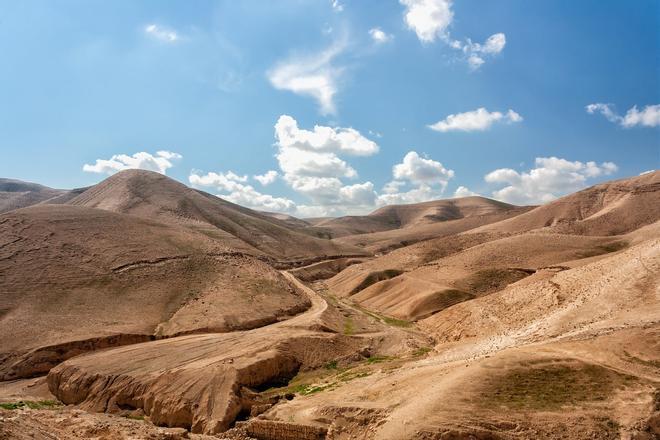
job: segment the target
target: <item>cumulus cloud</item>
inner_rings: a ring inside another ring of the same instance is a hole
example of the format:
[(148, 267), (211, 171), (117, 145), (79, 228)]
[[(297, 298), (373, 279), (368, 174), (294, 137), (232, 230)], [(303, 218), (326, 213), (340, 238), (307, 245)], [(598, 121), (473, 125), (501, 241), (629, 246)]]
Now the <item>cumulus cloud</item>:
[(225, 172), (209, 172), (204, 174), (194, 171), (189, 176), (189, 182), (195, 187), (211, 188), (220, 193), (218, 196), (231, 202), (254, 209), (282, 212), (294, 212), (296, 207), (295, 203), (289, 199), (261, 193), (255, 190), (252, 186), (245, 183), (249, 177), (241, 176), (231, 171)]
[(454, 197), (457, 198), (467, 197), (474, 196), (479, 196), (479, 194), (472, 191), (467, 188), (467, 187), (463, 186), (459, 186), (455, 191), (454, 193)]
[(416, 151), (410, 151), (404, 157), (402, 163), (396, 164), (393, 168), (393, 177), (397, 180), (406, 180), (415, 183), (445, 183), (454, 176), (454, 171), (446, 169), (440, 162), (430, 159), (421, 157)]
[(244, 187), (243, 183), (247, 181), (247, 175), (240, 176), (230, 171), (223, 173), (210, 172), (204, 175), (197, 174), (194, 170), (189, 177), (189, 181), (193, 186), (213, 187), (220, 191), (232, 191)]
[[(416, 151), (410, 151), (404, 157), (401, 163), (394, 165), (392, 170), (393, 180), (384, 186), (382, 194), (378, 196), (377, 201), (378, 205), (392, 204), (415, 203), (436, 199), (442, 196), (449, 180), (454, 177), (454, 171), (446, 168), (440, 162), (427, 158), (421, 157)], [(410, 189), (403, 190), (406, 186)]]
[(369, 35), (371, 36), (372, 40), (376, 42), (377, 43), (385, 43), (389, 41), (393, 38), (392, 35), (388, 34), (379, 28), (377, 27), (369, 30)]
[(636, 106), (631, 107), (624, 116), (619, 115), (614, 109), (612, 104), (597, 103), (586, 105), (586, 111), (590, 114), (601, 113), (605, 118), (611, 122), (616, 123), (625, 128), (631, 128), (639, 126), (648, 127), (655, 127), (660, 126), (660, 104), (654, 105), (648, 105), (640, 111)]
[(298, 206), (307, 216), (312, 212), (320, 215), (364, 209), (373, 205), (376, 195), (371, 182), (367, 182), (347, 185), (341, 181), (345, 178), (352, 179), (357, 177), (357, 171), (339, 156), (371, 156), (379, 151), (378, 145), (353, 128), (330, 127), (315, 125), (312, 130), (301, 129), (295, 119), (287, 115), (282, 115), (274, 126), (277, 150), (276, 157), (285, 182), (296, 192), (307, 198), (312, 204)]
[(428, 126), (433, 130), (442, 132), (457, 131), (463, 131), (467, 132), (474, 131), (483, 131), (488, 129), (496, 122), (514, 123), (523, 121), (522, 116), (516, 112), (510, 109), (505, 114), (498, 111), (490, 112), (483, 107), (476, 110), (463, 113), (451, 114), (444, 119)]
[(162, 174), (166, 174), (166, 170), (174, 166), (173, 162), (183, 157), (180, 154), (168, 151), (159, 151), (154, 155), (144, 152), (139, 152), (130, 156), (123, 154), (114, 155), (109, 159), (97, 159), (94, 164), (83, 164), (83, 171), (88, 172), (99, 173), (111, 175), (119, 171), (130, 169), (140, 169), (158, 172)]
[(497, 199), (516, 204), (536, 204), (548, 202), (569, 193), (577, 191), (585, 187), (589, 179), (614, 174), (618, 169), (617, 165), (611, 162), (605, 162), (598, 164), (592, 161), (587, 162), (573, 161), (555, 157), (541, 157), (535, 159), (535, 168), (528, 171), (522, 172), (507, 168), (499, 169), (493, 171), (484, 177), (486, 182), (494, 184), (505, 184), (503, 188), (493, 191), (493, 196)]
[(294, 148), (307, 151), (341, 153), (359, 156), (368, 156), (377, 153), (379, 149), (378, 145), (360, 134), (360, 132), (352, 128), (337, 128), (315, 125), (312, 131), (299, 128), (297, 122), (293, 117), (286, 115), (281, 115), (275, 126), (275, 133), (278, 145), (283, 148)]
[(274, 170), (270, 170), (265, 173), (261, 175), (254, 175), (253, 178), (258, 181), (261, 185), (266, 186), (271, 184), (276, 180), (278, 176), (278, 172)]
[(407, 26), (415, 32), (420, 41), (427, 43), (434, 42), (437, 38), (447, 36), (447, 29), (453, 20), (452, 0), (400, 0), (400, 3), (406, 7), (404, 14), (404, 18)]
[(497, 33), (492, 35), (483, 43), (473, 43), (469, 38), (464, 41), (455, 40), (450, 37), (449, 28), (453, 22), (454, 14), (452, 10), (453, 0), (400, 0), (401, 4), (405, 6), (404, 17), (405, 22), (409, 29), (413, 30), (422, 43), (431, 43), (439, 39), (453, 49), (461, 51), (471, 70), (478, 70), (485, 62), (485, 58), (499, 54), (504, 48), (506, 44), (506, 37), (504, 33)]
[(290, 91), (299, 95), (311, 97), (316, 100), (320, 107), (320, 112), (325, 115), (336, 113), (334, 98), (338, 90), (338, 81), (344, 69), (333, 64), (334, 59), (343, 52), (345, 46), (344, 42), (339, 42), (318, 54), (302, 57), (296, 56), (278, 64), (266, 74), (269, 80), (276, 89)]
[(379, 148), (377, 144), (361, 135), (357, 130), (350, 128), (336, 128), (316, 125), (312, 130), (299, 129), (296, 119), (282, 114), (275, 125), (276, 144), (279, 150), (276, 157), (287, 181), (291, 182), (299, 177), (340, 177), (353, 178), (357, 176), (357, 172), (344, 160), (340, 158), (339, 154), (358, 156), (368, 156), (377, 153)]
[(157, 40), (169, 43), (173, 43), (179, 40), (180, 38), (177, 32), (173, 30), (165, 28), (156, 24), (150, 24), (145, 26), (144, 31), (147, 35)]

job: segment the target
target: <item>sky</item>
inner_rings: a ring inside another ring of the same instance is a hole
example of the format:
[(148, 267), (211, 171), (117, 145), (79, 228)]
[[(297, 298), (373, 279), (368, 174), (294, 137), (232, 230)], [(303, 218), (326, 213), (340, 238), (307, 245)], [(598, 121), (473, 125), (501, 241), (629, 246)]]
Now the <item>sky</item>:
[(0, 0), (0, 176), (36, 182), (59, 189), (89, 186), (125, 168), (141, 168), (161, 172), (184, 183), (248, 207), (306, 217), (367, 213), (386, 204), (480, 195), (516, 204), (541, 204), (602, 181), (637, 175), (660, 167), (660, 2), (653, 0), (500, 0), (288, 0), (196, 1)]

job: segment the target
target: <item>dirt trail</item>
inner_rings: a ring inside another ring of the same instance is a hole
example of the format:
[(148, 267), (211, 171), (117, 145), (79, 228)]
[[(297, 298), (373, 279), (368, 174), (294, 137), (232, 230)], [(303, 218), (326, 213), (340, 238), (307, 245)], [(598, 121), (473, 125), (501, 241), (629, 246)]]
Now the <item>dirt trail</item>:
[(249, 413), (252, 407), (261, 403), (254, 399), (254, 391), (286, 383), (301, 370), (313, 369), (362, 352), (371, 353), (370, 346), (385, 343), (390, 335), (396, 343), (409, 336), (400, 329), (390, 329), (381, 323), (361, 324), (359, 320), (376, 321), (371, 317), (354, 315), (355, 327), (349, 334), (340, 330), (347, 316), (358, 312), (330, 306), (325, 299), (286, 271), (281, 271), (285, 279), (308, 297), (312, 305), (305, 312), (280, 322), (246, 331), (189, 335), (138, 344), (92, 353), (73, 358), (52, 369), (48, 376), (49, 390), (65, 404), (77, 404), (84, 409), (102, 412), (138, 411), (148, 415), (153, 423), (174, 427), (183, 427), (198, 433), (218, 433), (230, 428), (239, 414)]

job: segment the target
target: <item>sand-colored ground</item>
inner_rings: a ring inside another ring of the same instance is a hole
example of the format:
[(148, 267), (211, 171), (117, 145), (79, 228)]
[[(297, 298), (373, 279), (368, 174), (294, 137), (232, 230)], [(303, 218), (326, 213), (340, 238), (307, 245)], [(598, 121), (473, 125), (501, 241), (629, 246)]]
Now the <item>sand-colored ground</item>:
[(518, 208), (479, 198), (384, 208), (368, 216), (304, 221), (237, 208), (149, 173), (129, 172), (84, 191), (69, 206), (40, 205), (0, 215), (1, 335), (0, 438), (202, 438), (202, 434), (231, 439), (655, 439), (660, 434), (660, 172), (599, 185), (536, 208)]

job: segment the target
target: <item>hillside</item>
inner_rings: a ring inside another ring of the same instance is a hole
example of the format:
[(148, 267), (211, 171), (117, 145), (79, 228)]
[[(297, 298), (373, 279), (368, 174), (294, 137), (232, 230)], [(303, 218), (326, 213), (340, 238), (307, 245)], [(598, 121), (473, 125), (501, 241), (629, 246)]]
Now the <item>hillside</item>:
[(660, 203), (658, 203), (658, 194), (660, 190), (660, 170), (631, 178), (606, 182), (569, 195), (534, 209), (517, 217), (482, 227), (479, 231), (518, 232), (544, 228), (557, 232), (585, 235), (611, 235), (624, 234), (655, 221), (660, 217)]
[[(603, 183), (539, 207), (516, 207), (481, 198), (445, 200), (407, 206), (384, 207), (367, 216), (307, 221), (244, 209), (151, 172), (123, 172), (77, 195), (70, 204), (34, 206), (0, 214), (0, 403), (1, 437), (46, 438), (51, 430), (63, 438), (82, 438), (102, 432), (118, 437), (202, 439), (203, 433), (228, 440), (263, 439), (528, 439), (652, 439), (660, 434), (659, 382), (660, 378), (660, 192), (658, 173)], [(56, 408), (22, 410), (20, 405), (46, 405), (32, 399), (52, 399)], [(324, 231), (329, 234), (362, 231), (327, 241), (313, 236)], [(361, 256), (330, 254), (327, 249), (365, 250)], [(283, 259), (300, 259), (279, 272)]]
[(287, 314), (296, 313), (308, 307), (308, 300), (294, 289), (270, 266), (252, 257), (241, 255), (204, 234), (185, 228), (178, 228), (137, 217), (77, 206), (57, 205), (39, 205), (0, 215), (0, 291), (2, 295), (0, 310), (0, 381), (42, 373), (65, 358), (87, 350), (148, 340), (154, 337), (205, 331), (221, 332), (261, 326)]
[(58, 190), (34, 183), (24, 182), (19, 180), (0, 178), (0, 213), (6, 212), (44, 202), (62, 195), (67, 192), (64, 190)]
[(289, 222), (231, 203), (210, 194), (192, 189), (159, 173), (140, 170), (127, 170), (115, 174), (69, 201), (71, 205), (95, 208), (118, 213), (129, 214), (173, 225), (183, 226), (207, 235), (225, 245), (235, 249), (256, 254), (264, 254), (279, 260), (293, 260), (325, 256), (361, 253), (358, 249), (307, 234), (304, 228), (297, 228)]
[(482, 197), (466, 197), (456, 199), (438, 200), (420, 203), (403, 205), (390, 205), (382, 207), (365, 216), (348, 216), (321, 220), (314, 222), (314, 226), (330, 230), (334, 237), (339, 237), (417, 227), (442, 222), (505, 212), (513, 210), (518, 207)]

